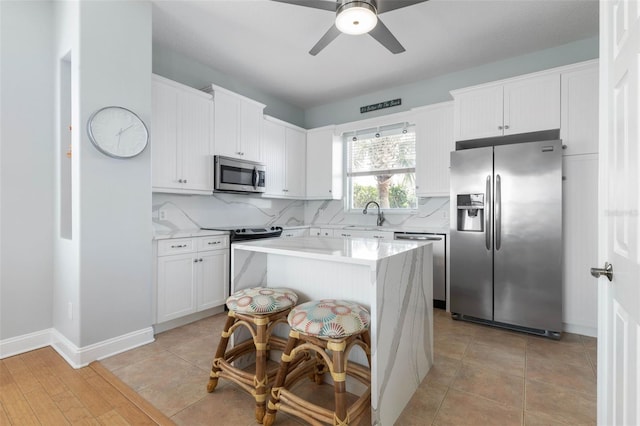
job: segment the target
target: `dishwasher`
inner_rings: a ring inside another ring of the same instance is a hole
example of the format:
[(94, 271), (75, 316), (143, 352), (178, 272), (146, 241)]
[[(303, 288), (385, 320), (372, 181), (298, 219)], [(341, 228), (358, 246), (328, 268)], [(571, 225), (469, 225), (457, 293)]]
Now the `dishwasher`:
[(433, 251), (433, 304), (435, 308), (446, 309), (446, 234), (410, 232), (394, 232), (394, 240), (428, 241), (432, 243)]

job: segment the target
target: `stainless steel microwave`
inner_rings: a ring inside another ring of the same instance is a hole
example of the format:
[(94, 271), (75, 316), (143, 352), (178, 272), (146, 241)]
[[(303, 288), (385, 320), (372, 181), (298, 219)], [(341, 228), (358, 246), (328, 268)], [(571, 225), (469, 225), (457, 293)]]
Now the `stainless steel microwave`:
[(214, 191), (242, 192), (243, 193), (260, 193), (265, 192), (265, 165), (258, 162), (215, 155), (214, 158)]

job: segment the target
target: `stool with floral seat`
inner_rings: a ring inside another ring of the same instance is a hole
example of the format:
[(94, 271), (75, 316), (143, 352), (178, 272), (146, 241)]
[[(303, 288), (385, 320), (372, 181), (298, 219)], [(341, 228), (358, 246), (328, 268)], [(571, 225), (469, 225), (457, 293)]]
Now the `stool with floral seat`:
[[(370, 408), (371, 398), (371, 371), (370, 336), (369, 332), (370, 316), (366, 309), (353, 302), (332, 299), (307, 302), (295, 307), (288, 315), (288, 322), (291, 329), (281, 360), (280, 367), (271, 391), (271, 397), (262, 423), (266, 426), (271, 426), (275, 420), (276, 412), (281, 411), (296, 416), (313, 425), (325, 424), (338, 425), (347, 425), (358, 420)], [(333, 381), (334, 395), (334, 406), (332, 410), (319, 406), (301, 398), (292, 388), (301, 379), (310, 374), (318, 384), (322, 383), (322, 374), (329, 372)], [(352, 377), (364, 385), (365, 390), (352, 405), (347, 407), (346, 376)], [(350, 350), (356, 346), (360, 346), (366, 355), (369, 366), (367, 367), (348, 361)], [(298, 362), (300, 353), (316, 352), (316, 357), (306, 357), (303, 362)]]
[[(237, 384), (256, 399), (255, 416), (258, 423), (262, 423), (265, 409), (269, 386), (272, 383), (277, 371), (277, 367), (267, 372), (268, 351), (272, 349), (277, 350), (284, 350), (286, 340), (271, 334), (277, 324), (286, 323), (286, 318), (297, 301), (298, 297), (292, 290), (284, 288), (255, 287), (241, 290), (233, 294), (227, 299), (226, 303), (229, 310), (227, 318), (212, 365), (207, 391), (212, 393), (217, 386), (219, 378), (227, 379)], [(255, 375), (234, 365), (239, 358), (249, 354), (255, 354)], [(236, 344), (228, 350), (229, 339), (237, 329), (247, 329), (252, 337)]]

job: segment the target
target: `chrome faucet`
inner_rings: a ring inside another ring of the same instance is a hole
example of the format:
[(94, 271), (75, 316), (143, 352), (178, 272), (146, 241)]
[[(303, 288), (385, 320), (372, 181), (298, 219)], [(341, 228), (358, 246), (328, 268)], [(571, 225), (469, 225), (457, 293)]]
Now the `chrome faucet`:
[(382, 226), (382, 225), (385, 220), (384, 215), (380, 208), (380, 206), (377, 202), (373, 201), (368, 201), (370, 202), (367, 202), (362, 213), (366, 215), (368, 212), (367, 210), (370, 204), (374, 204), (377, 208), (378, 213), (377, 214), (377, 226)]

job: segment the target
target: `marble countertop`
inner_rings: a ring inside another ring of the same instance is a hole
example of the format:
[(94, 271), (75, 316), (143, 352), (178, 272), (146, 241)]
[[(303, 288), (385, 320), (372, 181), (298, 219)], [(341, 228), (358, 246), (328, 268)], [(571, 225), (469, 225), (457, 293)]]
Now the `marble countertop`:
[(322, 260), (328, 260), (345, 263), (373, 265), (379, 260), (412, 250), (420, 246), (431, 243), (412, 241), (388, 241), (363, 238), (343, 238), (317, 237), (278, 238), (258, 240), (234, 243), (233, 248), (237, 250), (243, 250), (273, 254), (285, 255)]
[(197, 229), (192, 229), (180, 230), (165, 232), (158, 231), (154, 232), (154, 240), (170, 239), (177, 238), (202, 237), (210, 236), (227, 235), (230, 233), (226, 231), (203, 230), (195, 228)]
[(391, 225), (378, 227), (373, 225), (369, 226), (368, 225), (350, 224), (315, 224), (313, 225), (307, 225), (304, 227), (313, 228), (335, 229), (352, 230), (365, 230), (370, 231), (393, 232), (409, 232), (428, 233), (449, 234), (449, 228), (428, 227), (398, 226)]

